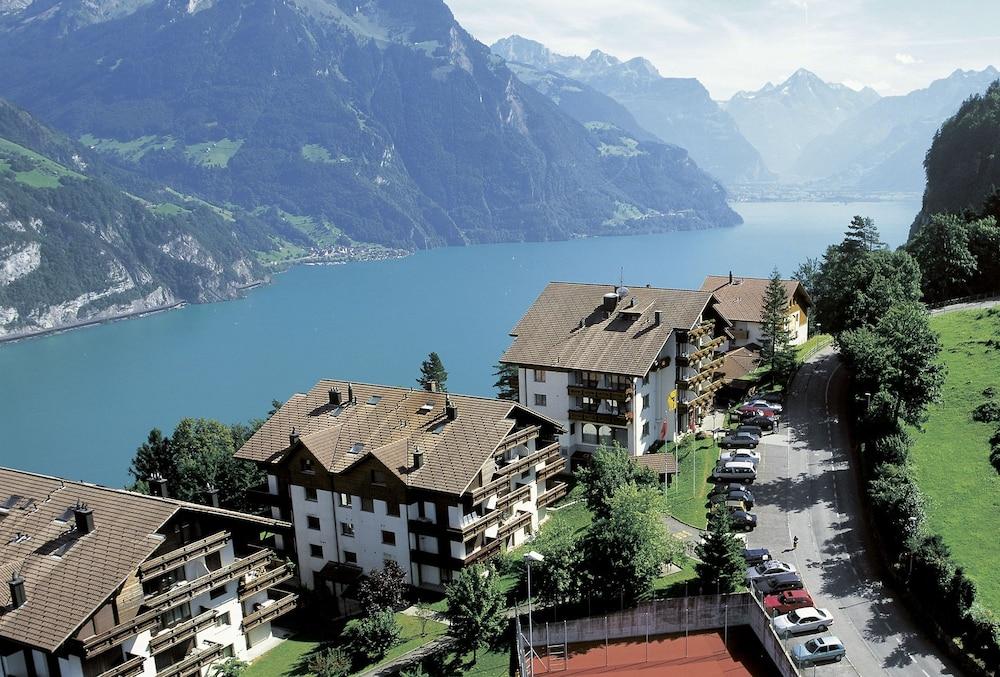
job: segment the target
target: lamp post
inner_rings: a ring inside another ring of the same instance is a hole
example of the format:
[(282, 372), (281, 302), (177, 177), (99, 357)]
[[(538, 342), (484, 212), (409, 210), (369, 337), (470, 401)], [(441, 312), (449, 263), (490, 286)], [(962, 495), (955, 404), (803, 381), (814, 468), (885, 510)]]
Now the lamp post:
[(870, 414), (871, 402), (871, 397), (872, 393), (870, 392), (865, 392), (866, 402), (866, 416)]
[(535, 652), (533, 644), (533, 628), (532, 617), (531, 594), (531, 566), (532, 562), (540, 562), (544, 560), (544, 556), (535, 551), (531, 551), (525, 554), (523, 558), (527, 567), (527, 584), (529, 635), (529, 671), (530, 677), (534, 677), (534, 662)]
[(909, 588), (912, 574), (914, 550), (916, 545), (916, 526), (918, 519), (914, 516), (908, 517), (910, 545), (908, 572), (906, 580), (906, 587)]

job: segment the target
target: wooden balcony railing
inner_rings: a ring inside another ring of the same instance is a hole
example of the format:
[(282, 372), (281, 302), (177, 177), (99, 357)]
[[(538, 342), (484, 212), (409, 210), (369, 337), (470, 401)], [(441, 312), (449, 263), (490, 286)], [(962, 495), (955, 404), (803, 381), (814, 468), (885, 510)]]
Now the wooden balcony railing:
[(544, 481), (561, 473), (565, 467), (566, 463), (565, 459), (560, 455), (556, 454), (555, 456), (550, 456), (547, 460), (545, 467), (537, 474), (537, 480)]
[(537, 497), (537, 506), (542, 507), (550, 505), (554, 503), (563, 497), (568, 493), (569, 487), (567, 483), (563, 482), (558, 482)]
[(526, 500), (530, 497), (531, 491), (531, 485), (523, 485), (511, 491), (507, 494), (498, 498), (496, 509), (502, 511), (511, 507), (515, 504)]
[(133, 656), (129, 658), (122, 663), (104, 672), (100, 673), (97, 677), (132, 677), (144, 673), (145, 656)]
[(132, 637), (144, 631), (157, 627), (158, 623), (158, 617), (162, 612), (159, 608), (139, 614), (135, 617), (104, 632), (92, 636), (83, 640), (82, 645), (85, 655), (89, 657), (121, 644)]
[(143, 604), (149, 607), (162, 609), (191, 600), (195, 597), (243, 575), (252, 569), (267, 563), (274, 557), (274, 552), (265, 549), (257, 552), (247, 557), (239, 559), (215, 571), (211, 572), (185, 584), (179, 585), (172, 589), (144, 600)]
[(627, 426), (628, 422), (624, 414), (614, 414), (593, 412), (582, 410), (572, 409), (568, 412), (570, 421), (577, 421), (620, 426)]
[(620, 402), (624, 402), (631, 398), (631, 386), (627, 385), (615, 388), (603, 388), (578, 385), (568, 385), (567, 392), (570, 397), (589, 397), (600, 400), (612, 400)]
[(199, 632), (215, 624), (217, 614), (216, 610), (208, 610), (203, 613), (179, 623), (170, 628), (160, 632), (150, 638), (150, 653), (154, 655), (162, 652), (177, 644), (192, 638)]
[(533, 425), (518, 431), (513, 432), (501, 441), (497, 448), (497, 452), (505, 451), (514, 447), (525, 444), (532, 439), (536, 438), (540, 433), (541, 427), (537, 425)]
[(507, 522), (501, 525), (498, 532), (498, 538), (503, 539), (518, 529), (530, 524), (532, 520), (532, 512), (521, 512), (514, 516)]
[(209, 643), (204, 647), (199, 649), (190, 655), (157, 673), (157, 677), (186, 677), (198, 673), (203, 667), (207, 666), (223, 655), (224, 649), (222, 644)]
[(297, 606), (298, 595), (293, 593), (289, 593), (272, 604), (265, 606), (245, 616), (241, 626), (244, 634), (263, 624), (269, 622), (290, 611)]
[(244, 601), (253, 595), (259, 592), (276, 586), (293, 578), (294, 576), (294, 568), (290, 563), (286, 562), (280, 565), (250, 579), (245, 576), (241, 580), (239, 587), (239, 601)]
[(143, 563), (139, 568), (139, 579), (147, 579), (168, 572), (189, 561), (212, 553), (222, 549), (233, 538), (229, 532), (223, 531), (193, 542)]

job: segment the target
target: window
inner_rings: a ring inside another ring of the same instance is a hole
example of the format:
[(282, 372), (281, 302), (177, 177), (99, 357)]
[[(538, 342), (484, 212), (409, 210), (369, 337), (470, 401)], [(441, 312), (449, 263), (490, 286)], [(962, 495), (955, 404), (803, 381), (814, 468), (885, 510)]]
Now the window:
[(545, 382), (546, 378), (546, 374), (545, 370), (535, 369), (534, 372), (534, 382)]
[(344, 560), (346, 563), (357, 564), (357, 556), (356, 552), (344, 550)]
[(641, 400), (641, 409), (645, 411), (649, 409), (652, 398), (651, 396), (644, 397), (640, 395), (638, 396)]
[(389, 545), (396, 546), (396, 536), (394, 532), (385, 530), (382, 530), (381, 532), (382, 540), (382, 544)]
[(306, 487), (305, 490), (305, 500), (308, 501), (314, 502), (318, 501), (318, 496), (316, 488)]
[(391, 516), (400, 517), (400, 507), (398, 502), (392, 501), (386, 501), (386, 509), (387, 515)]
[(582, 441), (586, 444), (598, 444), (598, 440), (597, 427), (593, 424), (587, 423), (582, 426)]
[(216, 571), (222, 567), (221, 552), (217, 551), (206, 555), (205, 560), (206, 568), (210, 571)]
[(350, 508), (352, 505), (352, 498), (350, 494), (340, 493), (338, 495), (338, 499), (340, 507)]
[(442, 584), (448, 583), (452, 581), (453, 575), (453, 571), (446, 569), (440, 569), (440, 580)]
[(385, 473), (380, 470), (375, 470), (373, 469), (371, 473), (372, 475), (371, 483), (378, 485), (385, 485)]
[(354, 527), (352, 523), (345, 522), (341, 522), (341, 531), (342, 535), (347, 536), (354, 537)]
[(547, 397), (545, 394), (536, 393), (534, 396), (534, 402), (535, 406), (541, 406), (543, 407), (547, 405)]
[(307, 518), (307, 525), (308, 529), (317, 531), (321, 529), (320, 519), (316, 516), (308, 515)]
[(216, 599), (226, 594), (226, 585), (221, 586), (211, 590), (209, 594), (210, 599)]
[(570, 435), (575, 435), (576, 429), (576, 423), (571, 422), (570, 425), (569, 431)]
[(648, 385), (650, 380), (650, 377), (648, 373), (642, 377), (642, 384), (644, 385)]
[(301, 458), (299, 463), (301, 472), (309, 474), (313, 474), (314, 470), (312, 460), (308, 458)]
[(613, 437), (612, 430), (610, 426), (603, 425), (599, 428), (598, 433), (598, 437), (599, 443), (603, 445), (608, 445), (612, 443)]
[(642, 437), (647, 437), (649, 434), (650, 430), (650, 426), (648, 421), (643, 423), (642, 430)]
[(596, 412), (600, 406), (602, 400), (586, 396), (580, 398), (581, 403), (581, 407), (584, 411), (591, 412)]
[[(235, 656), (233, 645), (229, 645), (224, 648), (222, 652), (222, 656), (226, 658), (231, 658)], [(224, 614), (228, 618), (229, 614)], [(228, 625), (228, 620), (226, 624)]]
[(422, 500), (417, 502), (418, 508), (418, 517), (421, 519), (427, 519), (425, 504)]
[(369, 497), (362, 497), (361, 502), (361, 510), (370, 513), (374, 511), (373, 499)]
[(531, 530), (530, 525), (528, 525), (524, 527), (523, 532), (524, 536), (530, 536), (531, 534)]
[(310, 553), (310, 557), (322, 559), (323, 557), (323, 549), (322, 545), (314, 544), (309, 544)]
[(520, 477), (522, 479), (529, 477), (531, 473), (531, 469), (530, 468), (521, 472)]
[(467, 556), (472, 554), (476, 549), (477, 547), (475, 538), (468, 540), (464, 545), (465, 549), (465, 553)]
[(191, 613), (190, 604), (186, 603), (165, 612), (159, 616), (158, 622), (161, 629), (169, 628), (177, 623), (191, 618)]
[(216, 617), (216, 621), (215, 623), (216, 627), (226, 626), (231, 625), (231, 619), (230, 612), (226, 612)]

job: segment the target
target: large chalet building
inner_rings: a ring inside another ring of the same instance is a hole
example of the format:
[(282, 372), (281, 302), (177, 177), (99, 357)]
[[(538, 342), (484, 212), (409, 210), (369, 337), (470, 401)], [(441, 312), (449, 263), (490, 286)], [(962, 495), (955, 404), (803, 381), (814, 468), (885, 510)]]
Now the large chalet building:
[(293, 569), (260, 543), (261, 533), (289, 529), (291, 525), (277, 520), (8, 469), (0, 468), (0, 635), (0, 675), (6, 677), (184, 677), (208, 674), (212, 665), (231, 656), (248, 661), (275, 645), (270, 623), (296, 606), (297, 595), (275, 587), (293, 578)]
[(392, 560), (402, 568), (410, 585), (432, 589), (446, 585), (461, 567), (522, 543), (544, 521), (546, 508), (566, 493), (566, 484), (555, 479), (564, 466), (556, 436), (563, 431), (557, 423), (514, 402), (379, 385), (322, 380), (307, 393), (291, 397), (235, 455), (256, 462), (268, 475), (267, 485), (254, 492), (256, 499), (270, 506), (273, 517), (292, 521), (301, 583), (311, 589), (326, 587), (345, 603), (340, 610), (351, 609), (352, 587), (360, 577)]
[(716, 391), (721, 387), (722, 346), (729, 338), (729, 324), (719, 312), (712, 292), (641, 287), (629, 289), (608, 285), (553, 282), (549, 283), (511, 332), (514, 341), (500, 360), (517, 368), (520, 403), (557, 420), (565, 430), (558, 438), (564, 454), (583, 460), (601, 444), (618, 443), (636, 457), (656, 450), (676, 435), (696, 428), (711, 408)]

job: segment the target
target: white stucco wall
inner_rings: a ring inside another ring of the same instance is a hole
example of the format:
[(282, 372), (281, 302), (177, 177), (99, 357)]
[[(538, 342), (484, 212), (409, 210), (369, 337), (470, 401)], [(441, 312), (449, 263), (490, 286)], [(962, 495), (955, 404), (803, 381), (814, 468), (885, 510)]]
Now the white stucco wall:
[[(337, 559), (337, 517), (334, 506), (335, 493), (324, 490), (317, 490), (317, 501), (307, 501), (304, 487), (293, 485), (289, 487), (292, 506), (293, 525), (295, 531), (299, 578), (304, 587), (312, 590), (314, 583), (314, 573), (320, 571), (328, 561), (344, 561)], [(319, 517), (321, 530), (309, 529), (307, 516)], [(320, 545), (323, 549), (323, 558), (311, 556), (310, 544)]]

